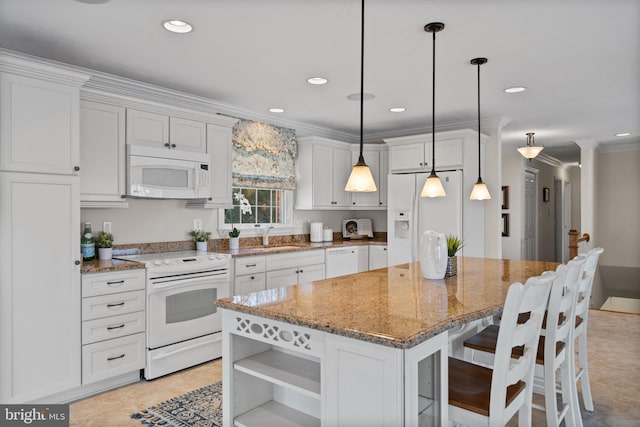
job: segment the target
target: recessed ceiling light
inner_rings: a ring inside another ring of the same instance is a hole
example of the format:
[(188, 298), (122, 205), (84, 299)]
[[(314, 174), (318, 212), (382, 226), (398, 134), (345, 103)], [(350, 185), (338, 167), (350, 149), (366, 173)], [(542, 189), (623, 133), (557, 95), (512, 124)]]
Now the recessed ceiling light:
[(311, 77), (313, 78), (308, 78), (307, 81), (309, 84), (316, 85), (323, 85), (327, 83), (328, 81), (328, 79), (321, 77)]
[(395, 112), (393, 113), (400, 112), (405, 112), (406, 110), (406, 108), (402, 107), (393, 107), (388, 110), (391, 112)]
[(167, 30), (176, 33), (188, 33), (192, 31), (193, 27), (188, 23), (183, 21), (177, 20), (169, 20), (164, 22), (163, 23), (163, 27)]
[(628, 132), (624, 132), (626, 133), (618, 133), (614, 135), (617, 137), (623, 137), (632, 135)]
[(517, 93), (522, 92), (526, 90), (526, 87), (520, 86), (513, 86), (515, 87), (511, 87), (504, 89), (504, 92), (509, 93)]
[[(354, 101), (360, 101), (360, 98), (361, 94), (359, 93), (355, 93), (347, 96), (348, 99)], [(363, 96), (364, 101), (367, 101), (375, 98), (375, 95), (370, 93), (364, 93)]]
[(273, 113), (281, 113), (285, 112), (285, 109), (281, 108), (270, 108), (269, 111)]

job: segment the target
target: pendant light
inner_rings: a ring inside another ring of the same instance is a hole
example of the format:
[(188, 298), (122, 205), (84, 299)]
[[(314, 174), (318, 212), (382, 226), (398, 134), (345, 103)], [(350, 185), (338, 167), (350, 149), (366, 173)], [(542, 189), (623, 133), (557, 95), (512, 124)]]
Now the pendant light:
[(354, 192), (375, 192), (377, 189), (373, 176), (369, 167), (365, 162), (363, 155), (363, 132), (364, 80), (364, 29), (365, 7), (365, 1), (362, 0), (361, 25), (361, 63), (360, 86), (360, 139), (359, 158), (357, 162), (353, 167), (350, 175), (345, 187), (345, 191)]
[(478, 95), (477, 101), (478, 103), (478, 175), (478, 179), (471, 192), (469, 199), (472, 200), (487, 200), (491, 199), (489, 191), (481, 176), (481, 150), (480, 115), (480, 66), (488, 61), (487, 58), (474, 58), (469, 62), (473, 65), (477, 65), (478, 85), (477, 91)]
[(444, 29), (444, 24), (439, 22), (434, 22), (425, 25), (424, 30), (433, 34), (433, 58), (432, 97), (432, 170), (424, 185), (420, 195), (422, 197), (443, 197), (447, 195), (440, 179), (435, 172), (435, 55), (436, 33)]
[(536, 146), (534, 141), (534, 137), (535, 133), (533, 132), (526, 133), (527, 137), (527, 142), (525, 147), (518, 148), (518, 151), (526, 158), (530, 160), (534, 158), (543, 150), (544, 146)]

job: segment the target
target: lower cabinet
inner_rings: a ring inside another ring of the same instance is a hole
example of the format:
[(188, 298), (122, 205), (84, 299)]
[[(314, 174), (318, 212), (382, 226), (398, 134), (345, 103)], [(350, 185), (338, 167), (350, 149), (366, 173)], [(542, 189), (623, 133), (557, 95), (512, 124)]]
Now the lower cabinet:
[(83, 274), (82, 279), (82, 384), (86, 385), (145, 368), (145, 322), (146, 316), (145, 269), (135, 269), (131, 270), (103, 273)]
[(358, 251), (356, 246), (351, 246), (347, 247), (339, 247), (326, 249), (326, 278), (331, 278), (350, 274), (354, 274), (358, 272)]
[(369, 261), (368, 269), (370, 270), (382, 268), (386, 268), (388, 266), (387, 255), (387, 246), (377, 245), (369, 245), (369, 256), (368, 263)]
[(233, 295), (245, 294), (265, 290), (265, 279), (266, 257), (262, 255), (260, 256), (255, 256), (235, 258), (234, 261), (234, 286)]

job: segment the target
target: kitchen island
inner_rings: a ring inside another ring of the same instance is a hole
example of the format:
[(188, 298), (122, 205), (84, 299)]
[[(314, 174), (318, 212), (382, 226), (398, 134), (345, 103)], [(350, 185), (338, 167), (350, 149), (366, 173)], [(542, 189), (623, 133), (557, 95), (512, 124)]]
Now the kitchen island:
[(510, 284), (555, 268), (557, 263), (460, 257), (457, 275), (440, 280), (424, 280), (418, 262), (305, 284), (242, 295), (217, 301), (223, 313), (223, 425), (265, 425), (268, 418), (280, 425), (366, 425), (370, 426), (425, 425), (447, 425), (447, 380), (448, 330), (500, 313)]

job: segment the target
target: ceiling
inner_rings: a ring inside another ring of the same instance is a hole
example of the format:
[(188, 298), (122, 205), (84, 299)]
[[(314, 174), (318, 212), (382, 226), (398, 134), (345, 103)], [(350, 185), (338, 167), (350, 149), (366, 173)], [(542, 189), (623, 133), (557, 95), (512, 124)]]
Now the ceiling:
[[(575, 141), (640, 143), (640, 0), (541, 0), (535, 1), (477, 0), (368, 0), (366, 4), (364, 91), (376, 95), (364, 107), (364, 141), (431, 131), (432, 37), (422, 29), (427, 22), (442, 21), (447, 27), (437, 35), (436, 60), (436, 130), (477, 128), (477, 69), (468, 62), (479, 55), (489, 59), (481, 68), (482, 130), (506, 122), (501, 136), (504, 145), (524, 145), (526, 132), (536, 132), (536, 143), (548, 146), (547, 153), (553, 155), (553, 147), (575, 147)], [(360, 1), (349, 0), (0, 0), (0, 47), (190, 93), (240, 108), (251, 118), (286, 125), (305, 124), (329, 130), (354, 143), (359, 136), (359, 103), (347, 99), (347, 95), (360, 92)], [(187, 21), (195, 27), (192, 33), (179, 35), (166, 32), (160, 23), (171, 18)], [(330, 82), (322, 86), (308, 85), (307, 77), (325, 76)], [(509, 95), (502, 90), (515, 84), (527, 87), (525, 92)], [(389, 107), (407, 107), (405, 113), (390, 113)], [(268, 113), (270, 107), (285, 108), (284, 114)], [(614, 137), (619, 132), (631, 132), (630, 137)]]

